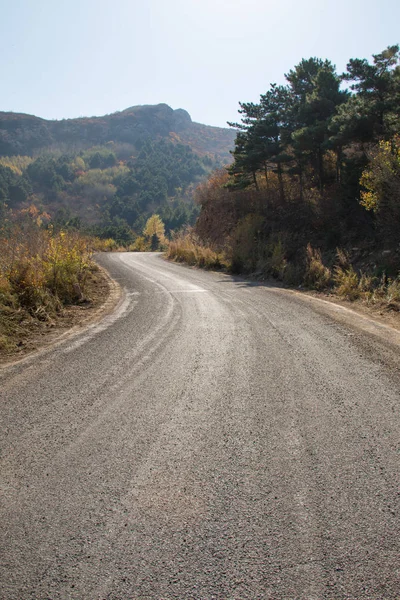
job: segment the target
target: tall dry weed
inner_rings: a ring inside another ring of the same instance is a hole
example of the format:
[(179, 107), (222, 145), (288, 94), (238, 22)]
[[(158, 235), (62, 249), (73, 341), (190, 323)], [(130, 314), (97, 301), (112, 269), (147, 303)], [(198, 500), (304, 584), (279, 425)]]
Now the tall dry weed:
[(321, 250), (312, 248), (311, 244), (308, 244), (306, 250), (306, 269), (304, 279), (304, 283), (309, 287), (318, 290), (323, 290), (331, 286), (332, 279), (332, 274), (330, 269), (323, 264)]
[(166, 252), (166, 257), (177, 262), (184, 262), (189, 265), (202, 267), (208, 269), (220, 269), (224, 261), (222, 255), (214, 251), (200, 242), (196, 235), (191, 231), (186, 231), (175, 236), (168, 244)]
[(27, 309), (34, 314), (38, 313), (47, 314), (59, 309), (63, 304), (73, 302), (82, 297), (91, 263), (92, 252), (89, 241), (76, 233), (54, 232), (51, 227), (46, 230), (39, 227), (24, 228), (19, 225), (15, 225), (0, 237), (0, 298), (4, 302), (11, 297), (16, 297), (20, 306)]

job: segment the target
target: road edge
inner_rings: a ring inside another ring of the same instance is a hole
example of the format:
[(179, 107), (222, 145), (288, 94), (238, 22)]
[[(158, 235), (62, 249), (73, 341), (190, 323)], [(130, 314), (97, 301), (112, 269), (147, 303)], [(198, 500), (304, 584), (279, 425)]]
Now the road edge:
[(22, 357), (10, 357), (9, 361), (0, 362), (0, 375), (9, 369), (37, 359), (40, 356), (44, 356), (54, 349), (67, 341), (84, 333), (91, 327), (99, 323), (118, 308), (123, 301), (125, 296), (124, 291), (118, 282), (112, 278), (108, 271), (96, 261), (96, 266), (108, 282), (109, 288), (109, 292), (103, 303), (99, 306), (89, 315), (77, 324), (45, 341), (41, 347), (30, 352)]
[(400, 329), (389, 324), (384, 319), (380, 319), (372, 310), (366, 307), (362, 310), (356, 306), (347, 306), (340, 299), (328, 295), (324, 298), (315, 295), (310, 291), (303, 289), (301, 291), (281, 285), (275, 280), (271, 279), (261, 280), (250, 276), (238, 275), (233, 275), (221, 270), (209, 269), (204, 269), (181, 262), (170, 260), (162, 254), (162, 259), (168, 263), (177, 265), (192, 270), (205, 271), (219, 275), (223, 275), (228, 277), (235, 281), (252, 282), (276, 293), (280, 293), (293, 296), (297, 299), (315, 307), (320, 307), (320, 313), (328, 315), (337, 322), (343, 324), (367, 334), (376, 336), (380, 338), (384, 337), (386, 342), (392, 342), (395, 346), (400, 346)]

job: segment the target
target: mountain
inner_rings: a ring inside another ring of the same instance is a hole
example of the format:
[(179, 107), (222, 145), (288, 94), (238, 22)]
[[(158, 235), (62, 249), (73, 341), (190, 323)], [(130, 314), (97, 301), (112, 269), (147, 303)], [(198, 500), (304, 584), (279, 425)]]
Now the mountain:
[(158, 213), (164, 221), (167, 233), (194, 222), (198, 213), (198, 207), (193, 201), (194, 188), (213, 171), (231, 161), (230, 149), (234, 146), (235, 133), (228, 129), (208, 126), (192, 122), (190, 115), (183, 109), (174, 110), (165, 104), (153, 106), (136, 106), (107, 116), (50, 121), (30, 115), (0, 112), (0, 221), (3, 207), (13, 210), (27, 209), (32, 204), (63, 226), (97, 227), (96, 234), (114, 238), (121, 242), (128, 242), (133, 235), (141, 232), (147, 219), (154, 213)]
[(235, 132), (228, 129), (209, 126), (193, 122), (188, 112), (182, 109), (174, 110), (166, 104), (151, 105), (134, 106), (120, 112), (98, 117), (82, 117), (73, 119), (49, 120), (26, 114), (9, 112), (0, 112), (0, 156), (11, 155), (37, 155), (45, 151), (60, 150), (64, 152), (74, 151), (113, 142), (118, 153), (128, 156), (134, 149), (138, 149), (145, 141), (166, 138), (178, 143), (187, 144), (200, 155), (213, 155), (223, 162), (230, 162), (230, 151), (234, 146)]

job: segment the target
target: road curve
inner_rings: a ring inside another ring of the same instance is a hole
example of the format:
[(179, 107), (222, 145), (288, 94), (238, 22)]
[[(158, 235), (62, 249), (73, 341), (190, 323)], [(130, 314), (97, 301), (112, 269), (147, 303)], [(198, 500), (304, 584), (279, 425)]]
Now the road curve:
[(282, 290), (167, 263), (157, 254), (102, 254), (98, 260), (126, 291), (115, 313), (52, 349), (0, 371), (2, 493), (0, 523), (2, 542), (1, 599), (262, 600), (400, 599), (400, 410), (399, 344), (393, 331), (366, 332), (355, 314), (333, 319), (322, 303), (308, 301)]

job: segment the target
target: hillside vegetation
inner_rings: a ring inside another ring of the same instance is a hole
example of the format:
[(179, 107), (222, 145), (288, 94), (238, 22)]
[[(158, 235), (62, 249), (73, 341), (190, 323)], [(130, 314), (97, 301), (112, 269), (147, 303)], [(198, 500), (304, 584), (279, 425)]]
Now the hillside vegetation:
[(234, 161), (230, 167), (216, 172), (195, 191), (201, 211), (193, 234), (176, 239), (170, 249), (171, 258), (184, 259), (186, 248), (191, 248), (189, 262), (193, 262), (193, 245), (200, 248), (197, 255), (204, 256), (203, 247), (209, 247), (232, 272), (273, 276), (291, 285), (306, 285), (320, 290), (334, 288), (340, 295), (351, 299), (362, 297), (369, 301), (384, 298), (394, 309), (400, 306), (400, 117), (400, 81), (399, 46), (392, 46), (374, 56), (371, 63), (364, 59), (350, 59), (345, 74), (339, 75), (330, 61), (316, 58), (304, 59), (286, 75), (287, 85), (272, 85), (260, 98), (259, 103), (240, 103), (241, 123), (231, 124), (236, 131)]
[(148, 218), (156, 212), (161, 216), (168, 232), (194, 222), (199, 211), (193, 201), (193, 188), (214, 169), (229, 161), (229, 151), (233, 146), (234, 135), (232, 131), (193, 123), (185, 110), (172, 110), (168, 105), (134, 107), (125, 111), (104, 117), (74, 119), (62, 121), (48, 121), (27, 115), (0, 112), (0, 213), (6, 207), (13, 209), (26, 208), (33, 203), (41, 212), (47, 212), (58, 226), (84, 230), (105, 237), (113, 237), (120, 244), (130, 244), (142, 230)]
[(203, 125), (192, 121), (188, 112), (182, 109), (174, 110), (165, 104), (153, 105), (135, 106), (119, 112), (99, 117), (84, 117), (54, 121), (46, 120), (32, 115), (0, 111), (0, 155), (33, 155), (54, 150), (66, 152), (80, 150), (113, 142), (119, 157), (127, 158), (146, 141), (165, 138), (190, 145), (192, 149), (200, 154), (213, 154), (223, 161), (229, 160), (229, 152), (233, 145), (234, 134), (228, 129)]
[(67, 305), (90, 304), (89, 295), (96, 285), (96, 266), (92, 260), (93, 250), (103, 248), (100, 242), (83, 236), (77, 232), (56, 230), (49, 222), (49, 216), (33, 207), (19, 211), (9, 212), (4, 216), (0, 234), (0, 356), (13, 354), (24, 345), (26, 338), (34, 332), (43, 331), (49, 326), (53, 326)]

